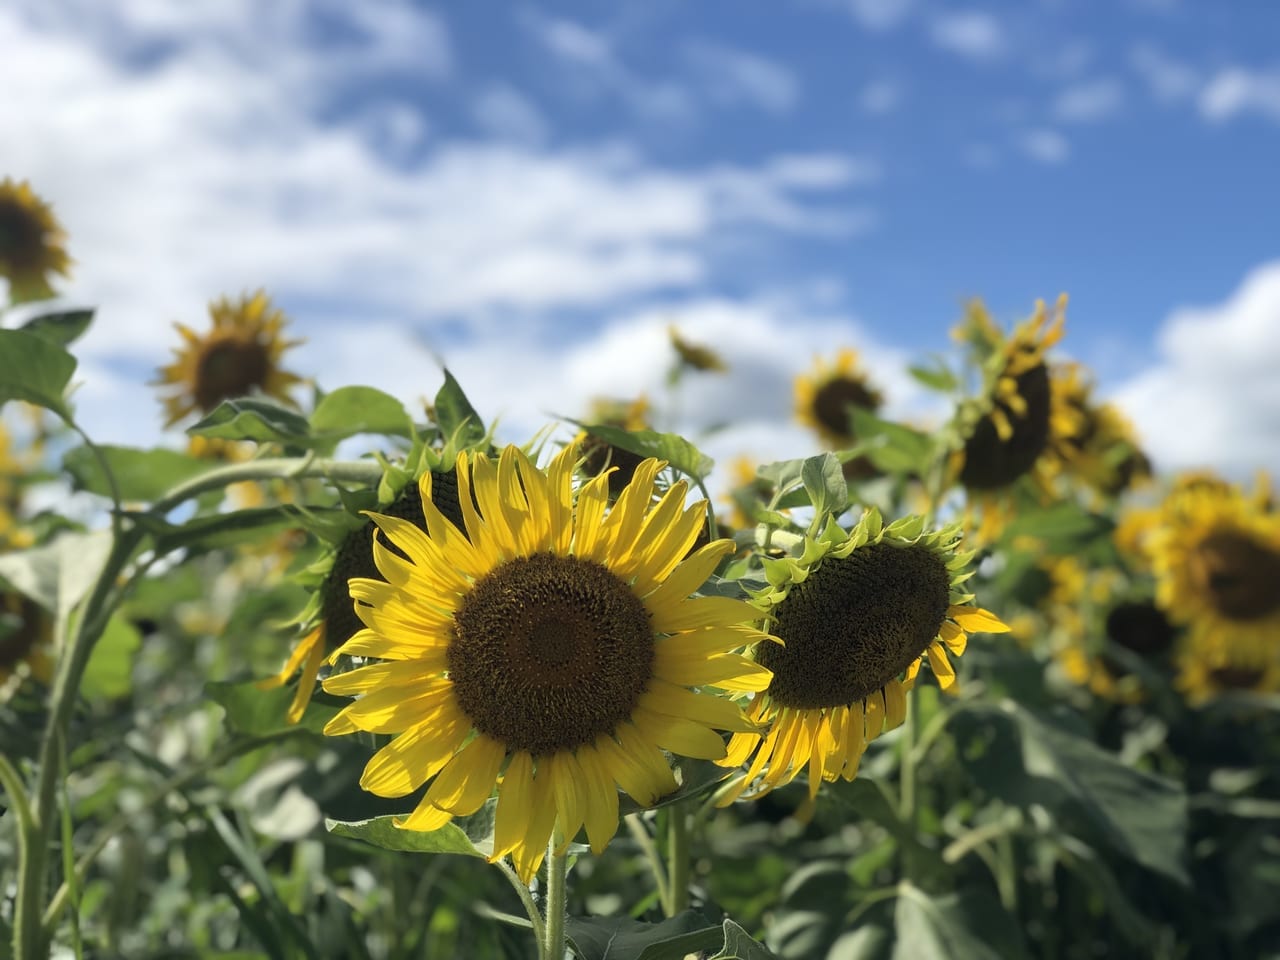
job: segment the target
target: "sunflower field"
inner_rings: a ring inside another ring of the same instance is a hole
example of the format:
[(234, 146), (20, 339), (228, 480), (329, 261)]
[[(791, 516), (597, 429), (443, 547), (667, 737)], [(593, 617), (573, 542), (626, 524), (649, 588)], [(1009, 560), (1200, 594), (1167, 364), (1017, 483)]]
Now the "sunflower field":
[[(973, 301), (954, 324), (954, 350), (910, 370), (950, 411), (933, 424), (885, 419), (881, 390), (851, 344), (797, 375), (794, 414), (815, 452), (800, 460), (714, 464), (693, 439), (653, 428), (653, 398), (616, 396), (530, 437), (504, 438), (447, 369), (431, 372), (433, 399), (414, 408), (372, 386), (320, 384), (289, 367), (290, 321), (264, 290), (221, 297), (173, 334), (174, 359), (153, 375), (166, 441), (155, 448), (101, 445), (76, 421), (76, 343), (94, 317), (52, 300), (71, 265), (57, 218), (27, 182), (0, 181), (0, 553), (0, 958), (460, 958), (947, 960), (1280, 957), (1280, 516), (1267, 479), (1157, 471), (1121, 411), (1097, 398), (1090, 371), (1057, 355), (1069, 327), (1065, 296), (1003, 321)], [(723, 368), (717, 349), (671, 329), (672, 383)]]

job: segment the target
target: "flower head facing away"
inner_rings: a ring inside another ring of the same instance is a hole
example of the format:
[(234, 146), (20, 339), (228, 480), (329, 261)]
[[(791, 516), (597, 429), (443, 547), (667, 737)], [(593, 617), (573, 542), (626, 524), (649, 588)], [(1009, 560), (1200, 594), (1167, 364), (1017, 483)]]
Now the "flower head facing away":
[(49, 283), (49, 274), (67, 275), (71, 262), (65, 248), (66, 235), (53, 214), (52, 208), (32, 191), (28, 183), (6, 178), (0, 181), (0, 276), (8, 280), (12, 301), (19, 302), (48, 298), (54, 293)]
[(925, 658), (944, 690), (954, 686), (955, 673), (949, 657), (964, 653), (968, 631), (1003, 632), (1009, 628), (987, 611), (968, 605), (973, 596), (963, 591), (972, 554), (960, 552), (957, 526), (926, 533), (921, 517), (907, 517), (886, 526), (872, 509), (847, 533), (832, 521), (818, 538), (807, 540), (801, 558), (765, 562), (770, 584), (754, 598), (766, 616), (766, 627), (783, 645), (760, 645), (755, 657), (774, 673), (768, 688), (751, 702), (747, 716), (767, 729), (734, 734), (723, 765), (736, 767), (751, 761), (745, 774), (720, 797), (726, 805), (750, 787), (757, 796), (788, 782), (808, 768), (810, 796), (815, 796), (822, 780), (853, 779), (867, 743), (904, 721), (907, 695)]
[(457, 816), (472, 814), (498, 789), (493, 858), (510, 853), (522, 878), (533, 876), (554, 829), (564, 848), (584, 826), (593, 850), (601, 851), (617, 830), (619, 787), (642, 805), (651, 804), (678, 786), (664, 753), (714, 760), (726, 755), (719, 731), (752, 729), (729, 696), (764, 689), (770, 672), (739, 652), (764, 636), (751, 626), (760, 614), (747, 602), (718, 597), (691, 597), (733, 545), (721, 539), (687, 555), (704, 521), (705, 502), (686, 507), (686, 483), (674, 482), (653, 502), (660, 461), (646, 459), (610, 508), (607, 474), (583, 484), (574, 503), (572, 483), (578, 448), (570, 444), (541, 472), (515, 447), (507, 447), (495, 463), (482, 454), (460, 454), (456, 472), (463, 524), (450, 523), (432, 503), (430, 474), (421, 481), (425, 531), (412, 522), (374, 514), (374, 522), (398, 552), (375, 542), (373, 555), (381, 578), (354, 578), (349, 585), (364, 627), (338, 651), (383, 660), (324, 681), (328, 693), (360, 696), (325, 728), (330, 735), (363, 730), (396, 735), (366, 766), (361, 786), (381, 796), (404, 797), (430, 780), (426, 793), (400, 826), (433, 831)]

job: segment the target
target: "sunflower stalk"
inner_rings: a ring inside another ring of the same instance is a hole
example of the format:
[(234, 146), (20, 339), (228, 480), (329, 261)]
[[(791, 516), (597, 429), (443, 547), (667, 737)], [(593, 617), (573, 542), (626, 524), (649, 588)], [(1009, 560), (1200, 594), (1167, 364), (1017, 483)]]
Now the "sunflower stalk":
[(691, 875), (690, 848), (691, 833), (690, 826), (690, 813), (683, 804), (675, 804), (667, 810), (668, 843), (667, 858), (668, 876), (667, 889), (668, 899), (664, 905), (666, 917), (673, 917), (689, 908), (689, 890)]
[(918, 838), (918, 808), (916, 788), (916, 763), (918, 758), (915, 752), (917, 719), (916, 697), (907, 697), (905, 719), (903, 724), (900, 748), (900, 765), (899, 818), (909, 831), (913, 843), (904, 845), (901, 850), (902, 877), (909, 880), (914, 876), (914, 844)]
[(545, 922), (541, 944), (540, 960), (563, 960), (566, 948), (565, 925), (567, 902), (567, 884), (568, 850), (566, 845), (560, 851), (561, 839), (558, 829), (553, 831), (548, 847), (546, 862), (547, 883), (545, 902)]

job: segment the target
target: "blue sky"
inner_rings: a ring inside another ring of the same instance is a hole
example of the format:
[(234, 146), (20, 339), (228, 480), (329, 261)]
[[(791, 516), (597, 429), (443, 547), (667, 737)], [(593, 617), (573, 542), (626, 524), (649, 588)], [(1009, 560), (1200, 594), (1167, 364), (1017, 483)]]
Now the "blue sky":
[(669, 425), (689, 432), (726, 417), (736, 425), (710, 442), (714, 452), (771, 458), (807, 454), (813, 442), (788, 424), (791, 380), (819, 351), (858, 346), (890, 400), (891, 413), (927, 409), (902, 365), (948, 346), (947, 332), (966, 298), (980, 294), (1006, 324), (1027, 314), (1036, 298), (1071, 294), (1065, 350), (1096, 369), (1102, 391), (1125, 405), (1164, 466), (1280, 467), (1280, 301), (1280, 53), (1280, 5), (1179, 0), (1091, 0), (957, 4), (911, 0), (420, 5), (400, 0), (182, 3), (177, 0), (19, 0), (0, 10), (0, 83), (8, 92), (3, 173), (29, 178), (69, 227), (78, 268), (68, 298), (101, 304), (100, 322), (84, 345), (82, 401), (101, 439), (138, 443), (138, 422), (160, 422), (155, 397), (142, 386), (175, 343), (170, 321), (201, 325), (207, 299), (265, 286), (308, 340), (290, 364), (329, 387), (368, 381), (410, 399), (435, 392), (440, 355), (516, 439), (554, 412), (579, 413), (592, 395), (662, 390), (668, 322), (723, 351), (736, 372), (691, 383), (664, 414)]

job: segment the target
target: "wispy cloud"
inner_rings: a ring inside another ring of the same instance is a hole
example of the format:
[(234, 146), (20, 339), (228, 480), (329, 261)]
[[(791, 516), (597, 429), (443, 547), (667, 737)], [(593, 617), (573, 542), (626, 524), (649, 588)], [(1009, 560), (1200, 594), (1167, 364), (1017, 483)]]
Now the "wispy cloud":
[(1093, 122), (1112, 117), (1122, 109), (1124, 102), (1124, 87), (1118, 80), (1110, 78), (1101, 78), (1069, 86), (1058, 94), (1053, 105), (1053, 114), (1061, 122)]
[(498, 139), (534, 146), (542, 144), (548, 138), (548, 124), (542, 113), (531, 99), (507, 84), (496, 84), (490, 86), (478, 95), (473, 105), (473, 114), (481, 130)]
[(1065, 162), (1070, 156), (1070, 145), (1066, 138), (1056, 130), (1044, 128), (1025, 131), (1018, 139), (1018, 145), (1026, 155), (1044, 164), (1056, 165)]
[(859, 104), (866, 113), (877, 115), (887, 114), (897, 110), (903, 99), (903, 91), (900, 85), (888, 80), (877, 80), (866, 85), (861, 91), (858, 98)]
[(1000, 57), (1005, 53), (1006, 42), (1004, 32), (999, 20), (989, 13), (974, 10), (943, 13), (935, 18), (930, 27), (930, 34), (933, 41), (939, 47), (974, 61), (990, 61)]
[(699, 88), (713, 101), (729, 105), (745, 104), (776, 113), (786, 112), (794, 106), (800, 94), (800, 83), (794, 72), (780, 63), (754, 53), (704, 41), (696, 41), (686, 45), (685, 54), (696, 76)]
[(914, 0), (842, 0), (842, 4), (863, 27), (875, 31), (889, 30), (897, 26), (907, 18), (915, 5)]
[(1280, 123), (1280, 69), (1267, 71), (1238, 67), (1228, 67), (1215, 74), (1201, 91), (1198, 100), (1199, 111), (1209, 120), (1224, 121), (1244, 113), (1256, 113)]
[(1130, 53), (1129, 60), (1131, 66), (1145, 82), (1152, 95), (1162, 102), (1170, 103), (1186, 99), (1192, 95), (1201, 82), (1197, 72), (1185, 63), (1169, 55), (1153, 44), (1143, 43), (1134, 47)]
[(1244, 477), (1260, 466), (1280, 473), (1280, 381), (1275, 375), (1280, 359), (1280, 261), (1273, 261), (1251, 271), (1227, 300), (1214, 306), (1178, 308), (1165, 322), (1159, 337), (1160, 357), (1154, 367), (1122, 386), (1116, 398), (1132, 417), (1160, 469), (1213, 466)]

